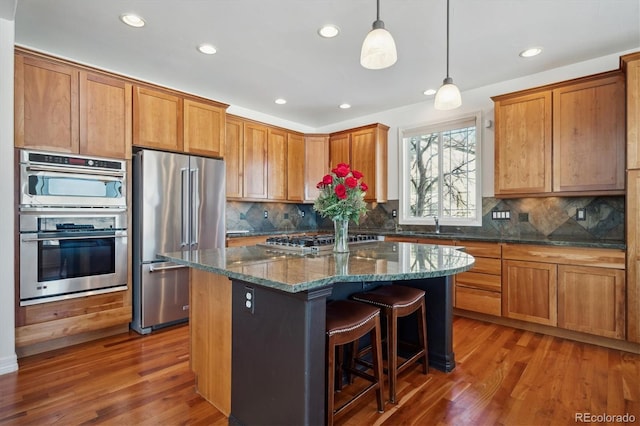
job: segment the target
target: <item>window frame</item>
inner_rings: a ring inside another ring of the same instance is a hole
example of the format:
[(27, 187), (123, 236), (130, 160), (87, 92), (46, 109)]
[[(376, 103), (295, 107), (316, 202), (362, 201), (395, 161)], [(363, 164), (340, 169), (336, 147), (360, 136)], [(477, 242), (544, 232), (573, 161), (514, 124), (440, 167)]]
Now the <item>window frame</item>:
[[(478, 111), (469, 113), (444, 121), (437, 121), (408, 126), (399, 127), (398, 132), (399, 183), (400, 191), (398, 224), (407, 225), (435, 225), (435, 219), (431, 217), (424, 217), (418, 218), (410, 216), (409, 200), (410, 186), (410, 164), (408, 144), (404, 144), (404, 139), (421, 133), (440, 132), (462, 127), (455, 126), (464, 126), (465, 122), (475, 122), (476, 152), (476, 188), (475, 195), (476, 199), (475, 218), (459, 218), (447, 216), (442, 217), (442, 203), (439, 199), (439, 210), (438, 217), (440, 225), (457, 226), (482, 226), (482, 113)], [(443, 194), (439, 193), (439, 198)]]

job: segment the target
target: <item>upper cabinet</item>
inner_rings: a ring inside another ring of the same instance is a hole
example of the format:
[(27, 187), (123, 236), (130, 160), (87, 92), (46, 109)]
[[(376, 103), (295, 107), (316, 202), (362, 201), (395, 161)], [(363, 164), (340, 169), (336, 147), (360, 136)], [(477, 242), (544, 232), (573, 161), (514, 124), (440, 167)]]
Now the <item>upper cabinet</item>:
[(183, 135), (184, 151), (189, 153), (217, 157), (224, 157), (225, 139), (225, 126), (226, 108), (218, 105), (188, 99), (184, 99), (183, 104), (184, 128)]
[(288, 201), (303, 202), (305, 199), (305, 139), (303, 135), (295, 133), (287, 132), (287, 164), (286, 168), (287, 172), (287, 197)]
[(316, 184), (321, 181), (324, 176), (329, 173), (329, 135), (305, 135), (304, 140), (304, 202), (314, 202), (317, 198), (320, 192)]
[(532, 90), (494, 97), (496, 130), (495, 137), (495, 195), (500, 196), (615, 194), (624, 194), (625, 150), (625, 85), (622, 73), (615, 71)]
[(168, 92), (137, 86), (134, 88), (133, 105), (133, 145), (162, 150), (177, 151), (183, 151), (182, 112), (182, 97)]
[(382, 124), (373, 124), (332, 134), (331, 133), (329, 147), (330, 168), (334, 168), (337, 164), (342, 163), (350, 164), (352, 168), (363, 173), (365, 181), (369, 188), (365, 196), (366, 202), (387, 202), (387, 141), (389, 127)]
[(243, 157), (244, 149), (244, 123), (241, 119), (227, 115), (226, 120), (225, 149), (224, 147), (226, 168), (226, 198), (243, 198), (244, 165)]
[(131, 100), (132, 86), (126, 81), (71, 65), (61, 61), (50, 60), (18, 51), (15, 56), (15, 146), (27, 148), (125, 159), (131, 157)]
[(169, 151), (182, 152), (213, 157), (223, 157), (225, 144), (225, 127), (226, 105), (192, 99), (175, 92), (161, 90), (144, 86), (136, 86), (134, 90), (133, 103), (133, 145), (138, 146)]

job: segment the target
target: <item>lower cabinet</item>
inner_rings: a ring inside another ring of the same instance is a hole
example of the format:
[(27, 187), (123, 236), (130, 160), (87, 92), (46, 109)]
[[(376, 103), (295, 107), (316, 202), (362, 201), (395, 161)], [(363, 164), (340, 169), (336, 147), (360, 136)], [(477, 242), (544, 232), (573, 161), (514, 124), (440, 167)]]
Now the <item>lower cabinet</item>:
[(626, 336), (626, 309), (625, 250), (590, 248), (538, 246), (530, 245), (516, 245), (504, 244), (503, 249), (502, 276), (503, 291), (502, 308), (504, 317), (542, 324), (599, 336), (623, 340)]
[(464, 247), (464, 251), (475, 257), (475, 264), (471, 270), (455, 275), (455, 308), (497, 316), (501, 315), (502, 282), (501, 271), (501, 245), (497, 243), (462, 241), (456, 241), (456, 245)]
[(511, 260), (505, 260), (503, 264), (503, 293), (502, 304), (503, 316), (526, 321), (553, 326), (557, 326), (557, 265), (548, 263), (530, 262)]
[(558, 265), (558, 327), (618, 339), (624, 339), (625, 335), (625, 270), (570, 265)]

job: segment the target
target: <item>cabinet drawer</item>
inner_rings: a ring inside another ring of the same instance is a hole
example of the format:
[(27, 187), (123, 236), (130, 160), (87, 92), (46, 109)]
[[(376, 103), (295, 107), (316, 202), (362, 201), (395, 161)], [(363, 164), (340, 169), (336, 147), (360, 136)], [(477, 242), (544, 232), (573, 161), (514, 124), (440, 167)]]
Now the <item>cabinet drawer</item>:
[(497, 243), (483, 242), (461, 241), (457, 241), (456, 244), (457, 245), (465, 248), (465, 252), (475, 257), (481, 257), (501, 259), (501, 245)]
[(474, 272), (475, 268), (471, 271), (457, 274), (456, 279), (456, 285), (501, 292), (502, 287), (501, 284), (501, 276)]
[(501, 275), (501, 265), (502, 263), (500, 259), (486, 258), (479, 257), (475, 257), (475, 262), (473, 267), (470, 271), (479, 273), (497, 275)]
[(497, 316), (501, 316), (501, 294), (497, 292), (476, 289), (456, 286), (456, 308), (482, 313)]

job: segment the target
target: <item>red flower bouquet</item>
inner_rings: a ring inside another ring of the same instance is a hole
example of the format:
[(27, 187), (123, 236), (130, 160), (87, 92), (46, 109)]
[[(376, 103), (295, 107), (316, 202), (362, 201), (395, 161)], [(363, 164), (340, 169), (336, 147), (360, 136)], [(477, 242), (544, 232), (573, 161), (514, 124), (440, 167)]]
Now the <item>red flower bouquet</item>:
[(366, 213), (366, 204), (364, 200), (364, 196), (368, 188), (366, 184), (362, 181), (363, 177), (362, 173), (356, 170), (352, 170), (348, 164), (340, 163), (316, 185), (320, 190), (320, 194), (314, 204), (314, 209), (323, 217), (328, 217), (335, 221), (338, 220), (349, 220), (359, 223), (360, 217)]

